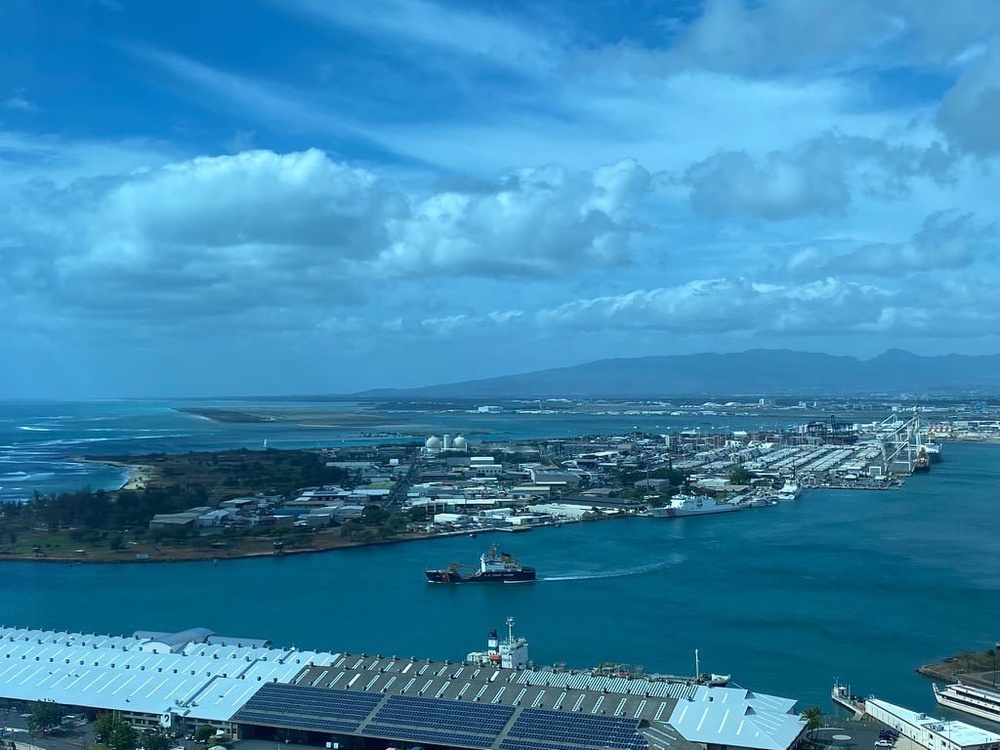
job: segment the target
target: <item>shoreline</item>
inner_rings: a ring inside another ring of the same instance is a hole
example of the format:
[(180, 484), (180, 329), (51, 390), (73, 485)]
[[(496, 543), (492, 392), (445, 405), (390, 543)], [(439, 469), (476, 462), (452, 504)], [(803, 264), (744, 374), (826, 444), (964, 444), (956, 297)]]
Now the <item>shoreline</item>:
[[(267, 549), (227, 554), (227, 550), (210, 550), (206, 552), (190, 550), (191, 554), (187, 554), (140, 558), (133, 556), (129, 557), (124, 553), (112, 553), (108, 556), (92, 557), (88, 555), (94, 548), (81, 555), (37, 556), (11, 555), (0, 553), (0, 562), (102, 565), (147, 564), (170, 563), (231, 561), (260, 558), (280, 558), (294, 555), (313, 554), (380, 545), (398, 544), (469, 535), (469, 531), (447, 531), (427, 535), (412, 534), (395, 538), (364, 541), (343, 540), (338, 536), (331, 539), (332, 543), (326, 546), (311, 546), (299, 548), (284, 548), (279, 552)], [(554, 527), (571, 523), (584, 523), (589, 521), (565, 519), (559, 522), (537, 524), (529, 529)], [(591, 522), (640, 517), (634, 514), (606, 516), (590, 520)], [(497, 528), (475, 529), (476, 534), (504, 533), (505, 529)], [(102, 554), (106, 548), (96, 548)]]
[[(61, 548), (56, 555), (43, 554), (0, 552), (0, 562), (41, 562), (67, 564), (108, 564), (198, 562), (246, 559), (326, 552), (349, 548), (414, 541), (467, 534), (467, 531), (453, 531), (429, 534), (409, 534), (397, 538), (360, 541), (342, 539), (336, 532), (324, 531), (317, 534), (319, 544), (311, 543), (301, 548), (285, 547), (279, 552), (268, 547), (276, 538), (239, 537), (239, 542), (255, 548), (239, 551), (226, 548), (165, 548), (161, 547), (111, 550), (106, 546), (93, 546), (82, 543), (73, 555)], [(118, 487), (107, 491), (141, 491), (163, 480), (163, 472), (159, 467), (145, 463), (132, 463), (118, 458), (88, 457), (74, 457), (69, 460), (113, 467), (125, 471), (125, 478)], [(804, 492), (817, 489), (839, 490), (886, 490), (899, 489), (903, 483), (902, 479), (880, 486), (860, 486), (854, 482), (803, 487)], [(1000, 441), (952, 439), (946, 442), (974, 444), (996, 443)], [(597, 520), (635, 517), (634, 513), (604, 516)], [(559, 523), (539, 524), (544, 526), (575, 522), (564, 518)], [(483, 533), (501, 530), (488, 528), (475, 530)]]

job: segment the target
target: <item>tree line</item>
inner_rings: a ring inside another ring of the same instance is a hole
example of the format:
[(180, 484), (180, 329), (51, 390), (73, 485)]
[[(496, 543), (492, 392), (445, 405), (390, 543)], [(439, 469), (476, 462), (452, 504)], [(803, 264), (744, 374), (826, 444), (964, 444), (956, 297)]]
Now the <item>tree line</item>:
[[(174, 743), (171, 736), (165, 731), (161, 729), (138, 730), (127, 721), (107, 712), (98, 714), (94, 725), (95, 740), (107, 750), (169, 750)], [(27, 723), (29, 731), (36, 735), (45, 734), (60, 726), (67, 713), (66, 707), (49, 700), (40, 700), (31, 703)], [(214, 737), (215, 731), (209, 726), (200, 726), (195, 733), (195, 739), (202, 742)]]

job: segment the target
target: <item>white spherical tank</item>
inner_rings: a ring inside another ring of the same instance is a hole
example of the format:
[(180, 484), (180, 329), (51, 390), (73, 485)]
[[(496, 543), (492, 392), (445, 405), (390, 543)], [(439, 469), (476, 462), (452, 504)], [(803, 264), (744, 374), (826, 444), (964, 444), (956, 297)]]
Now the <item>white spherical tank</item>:
[(436, 436), (430, 436), (425, 442), (425, 448), (433, 450), (439, 450), (442, 445), (441, 439)]
[(452, 441), (451, 446), (453, 450), (461, 451), (465, 451), (468, 447), (467, 440), (462, 436), (456, 436)]

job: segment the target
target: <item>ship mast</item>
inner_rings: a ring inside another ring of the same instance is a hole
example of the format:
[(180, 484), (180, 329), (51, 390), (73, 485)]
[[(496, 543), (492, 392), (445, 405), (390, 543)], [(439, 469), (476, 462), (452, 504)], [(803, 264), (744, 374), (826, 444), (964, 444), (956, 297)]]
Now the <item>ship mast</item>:
[(514, 621), (513, 617), (509, 616), (505, 619), (508, 627), (508, 643), (513, 645), (513, 631)]
[(695, 648), (695, 680), (699, 679), (701, 674), (700, 671), (699, 650)]

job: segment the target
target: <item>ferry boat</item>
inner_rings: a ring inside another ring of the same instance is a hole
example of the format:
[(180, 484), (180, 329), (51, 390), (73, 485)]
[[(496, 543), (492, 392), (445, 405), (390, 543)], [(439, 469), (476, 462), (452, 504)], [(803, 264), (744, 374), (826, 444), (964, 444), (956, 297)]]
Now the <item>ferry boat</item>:
[(1000, 692), (965, 685), (960, 682), (948, 685), (943, 689), (939, 688), (937, 684), (933, 685), (934, 695), (938, 704), (982, 718), (1000, 723)]
[(722, 501), (718, 501), (711, 497), (704, 495), (690, 495), (680, 494), (673, 497), (668, 505), (663, 507), (650, 509), (649, 516), (656, 518), (669, 518), (698, 515), (731, 512), (741, 510), (740, 506)]
[[(495, 542), (486, 553), (481, 555), (479, 568), (452, 562), (446, 569), (424, 570), (428, 583), (478, 583), (483, 582), (506, 583), (528, 583), (536, 580), (536, 571), (533, 567), (523, 566), (507, 552), (499, 552)], [(461, 569), (467, 569), (474, 572), (464, 573)]]

